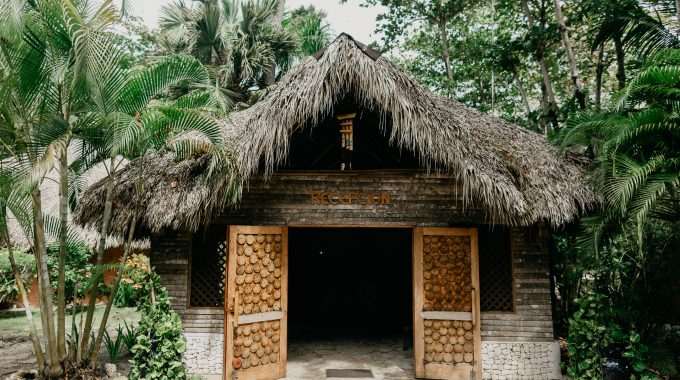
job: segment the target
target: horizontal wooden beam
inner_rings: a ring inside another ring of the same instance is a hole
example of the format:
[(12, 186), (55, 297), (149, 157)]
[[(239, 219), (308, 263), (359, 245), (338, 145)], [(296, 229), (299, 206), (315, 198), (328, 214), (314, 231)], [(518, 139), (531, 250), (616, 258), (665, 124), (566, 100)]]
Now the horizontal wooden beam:
[(472, 321), (472, 312), (458, 312), (436, 311), (421, 311), (421, 317), (426, 320), (442, 320), (465, 321)]
[(271, 312), (259, 313), (244, 315), (239, 315), (238, 320), (238, 325), (255, 323), (275, 320), (279, 320), (283, 318), (283, 311), (273, 311)]

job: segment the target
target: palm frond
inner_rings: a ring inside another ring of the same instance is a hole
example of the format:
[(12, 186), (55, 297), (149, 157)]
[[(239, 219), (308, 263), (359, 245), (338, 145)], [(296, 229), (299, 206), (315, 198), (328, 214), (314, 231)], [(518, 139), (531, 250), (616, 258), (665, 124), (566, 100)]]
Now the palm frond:
[(143, 109), (153, 97), (157, 96), (170, 87), (179, 83), (187, 81), (191, 83), (210, 84), (210, 78), (208, 73), (201, 63), (194, 58), (184, 55), (174, 55), (162, 59), (151, 66), (133, 75), (127, 84), (117, 103), (117, 109), (132, 116)]

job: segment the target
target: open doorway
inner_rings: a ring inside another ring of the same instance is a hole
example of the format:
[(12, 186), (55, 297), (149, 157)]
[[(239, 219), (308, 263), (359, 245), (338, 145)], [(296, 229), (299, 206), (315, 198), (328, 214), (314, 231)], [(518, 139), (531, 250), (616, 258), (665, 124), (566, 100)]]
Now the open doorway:
[[(337, 367), (372, 369), (376, 377), (412, 378), (412, 230), (400, 228), (289, 228), (289, 295), (288, 320), (289, 378), (325, 378), (325, 370)], [(304, 369), (296, 366), (296, 362), (303, 364)]]

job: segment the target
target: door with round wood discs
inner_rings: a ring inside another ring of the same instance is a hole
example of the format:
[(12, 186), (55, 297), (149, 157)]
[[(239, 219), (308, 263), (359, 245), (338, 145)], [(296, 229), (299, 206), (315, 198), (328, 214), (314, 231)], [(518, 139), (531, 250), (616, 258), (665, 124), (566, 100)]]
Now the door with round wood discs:
[(272, 380), (286, 377), (287, 347), (287, 272), (288, 264), (287, 227), (230, 226), (228, 231), (229, 249), (227, 271), (227, 290), (225, 294), (225, 363), (224, 379), (253, 380)]
[(456, 380), (481, 379), (481, 350), (479, 306), (479, 292), (477, 234), (476, 228), (415, 228), (413, 239), (414, 323), (414, 365), (416, 378)]

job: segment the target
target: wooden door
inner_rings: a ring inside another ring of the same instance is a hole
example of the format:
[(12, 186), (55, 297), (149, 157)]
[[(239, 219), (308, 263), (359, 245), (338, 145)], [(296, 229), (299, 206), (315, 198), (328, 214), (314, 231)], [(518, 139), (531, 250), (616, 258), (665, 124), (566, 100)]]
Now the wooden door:
[(416, 377), (430, 379), (481, 379), (481, 344), (480, 334), (477, 232), (476, 228), (415, 228), (413, 239), (414, 325), (414, 363)]
[(285, 227), (237, 226), (229, 226), (229, 250), (227, 272), (227, 291), (225, 295), (225, 364), (224, 379), (252, 380), (271, 380), (285, 377), (287, 360), (287, 321), (288, 231)]

